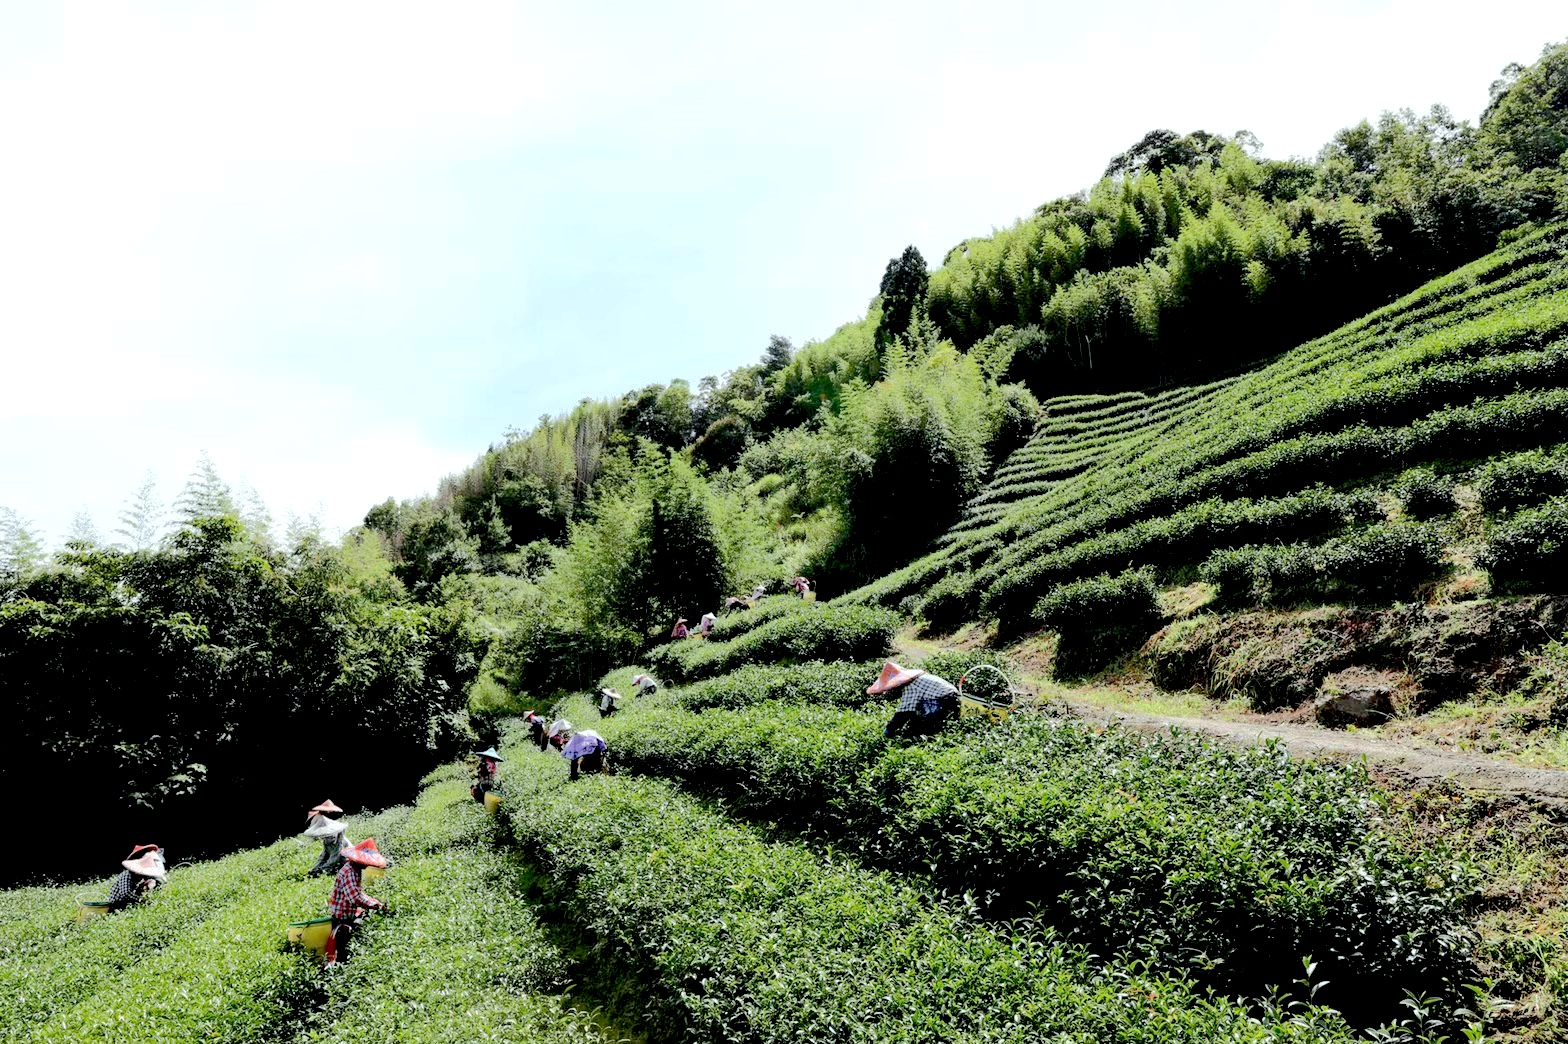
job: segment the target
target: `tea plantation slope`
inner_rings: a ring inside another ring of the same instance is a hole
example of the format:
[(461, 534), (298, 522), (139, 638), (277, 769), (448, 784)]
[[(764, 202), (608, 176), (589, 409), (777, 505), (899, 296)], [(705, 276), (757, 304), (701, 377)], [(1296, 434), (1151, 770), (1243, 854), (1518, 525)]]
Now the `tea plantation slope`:
[[(794, 829), (884, 868), (917, 875), (970, 900), (994, 920), (1034, 911), (1095, 952), (1152, 959), (1161, 970), (1180, 970), (1229, 993), (1258, 997), (1294, 985), (1309, 954), (1331, 986), (1322, 997), (1363, 1025), (1398, 1017), (1405, 992), (1454, 995), (1457, 983), (1475, 978), (1473, 933), (1464, 924), (1472, 883), (1459, 862), (1436, 849), (1413, 850), (1378, 829), (1379, 797), (1360, 767), (1291, 760), (1282, 747), (1223, 747), (1189, 735), (1147, 737), (1031, 715), (908, 746), (883, 741), (887, 710), (856, 711), (810, 702), (779, 702), (693, 713), (681, 688), (596, 724), (613, 746), (622, 770), (667, 777), (748, 817)], [(830, 665), (862, 681), (868, 674), (854, 665)], [(821, 683), (796, 690), (808, 701)], [(589, 712), (572, 700), (566, 714)]]
[[(16, 1041), (259, 1040), (269, 1036), (313, 977), (295, 955), (281, 952), (281, 929), (291, 920), (315, 915), (325, 901), (324, 883), (302, 879), (315, 854), (290, 840), (215, 861), (176, 869), (165, 887), (135, 908), (79, 926), (58, 921), (58, 907), (45, 913), (54, 929), (48, 948), (6, 953), (0, 960), (0, 1029)], [(352, 831), (387, 831), (407, 813), (399, 808), (367, 820), (352, 820)]]
[(373, 889), (395, 911), (362, 929), (349, 964), (324, 975), (318, 960), (281, 945), (286, 922), (319, 915), (332, 881), (303, 878), (316, 853), (292, 840), (175, 871), (168, 886), (134, 909), (81, 926), (74, 924), (74, 889), (30, 889), (0, 898), (8, 947), (0, 961), (0, 1036), (9, 1041), (397, 1041), (413, 1043), (472, 1041), (489, 1033), (586, 1044), (624, 1039), (595, 1015), (577, 1010), (564, 997), (569, 978), (567, 958), (545, 935), (515, 886), (516, 870), (491, 844), (494, 824), (470, 799), (460, 765), (433, 773), (417, 805), (350, 822), (352, 836), (374, 835), (396, 865)]
[(507, 743), (510, 823), (519, 848), (553, 881), (554, 902), (640, 983), (647, 999), (643, 1028), (660, 1041), (952, 1041), (1120, 1041), (1157, 1043), (1267, 1040), (1338, 1041), (1354, 1038), (1339, 1016), (1318, 1008), (1246, 1007), (1196, 990), (1184, 981), (1101, 961), (1024, 921), (1002, 932), (933, 900), (931, 894), (838, 857), (821, 857), (798, 845), (770, 841), (657, 779), (593, 776), (569, 783), (560, 757), (531, 750), (518, 736)]
[[(1553, 445), (1568, 432), (1568, 227), (1556, 226), (1534, 233), (1320, 339), (1309, 342), (1244, 375), (1203, 387), (1046, 403), (1047, 418), (1032, 440), (1005, 462), (958, 523), (929, 555), (835, 601), (915, 608), (941, 629), (988, 615), (1011, 627), (1039, 626), (1035, 607), (1053, 589), (1102, 574), (1149, 566), (1161, 580), (1190, 578), (1216, 552), (1250, 544), (1302, 542), (1312, 545), (1379, 526), (1403, 531), (1417, 512), (1405, 512), (1407, 469), (1435, 465), (1441, 473), (1464, 473), (1492, 458)], [(1528, 586), (1531, 570), (1517, 561), (1553, 522), (1545, 518), (1496, 553), (1513, 584)], [(1389, 584), (1400, 592), (1446, 568), (1440, 549), (1453, 536), (1437, 533), (1438, 552), (1410, 561)], [(1319, 487), (1357, 492), (1354, 496), (1326, 500)]]

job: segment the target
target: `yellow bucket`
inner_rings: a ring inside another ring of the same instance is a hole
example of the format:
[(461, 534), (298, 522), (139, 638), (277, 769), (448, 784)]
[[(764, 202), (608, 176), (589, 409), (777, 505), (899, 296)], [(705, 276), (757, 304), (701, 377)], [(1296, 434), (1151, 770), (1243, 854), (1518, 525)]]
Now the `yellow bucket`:
[(385, 875), (387, 869), (379, 867), (366, 867), (362, 873), (362, 883), (369, 883), (379, 879)]
[(983, 716), (995, 722), (1001, 722), (1006, 719), (1012, 708), (1008, 705), (994, 706), (968, 696), (960, 696), (960, 717)]
[(331, 918), (319, 918), (307, 921), (290, 923), (287, 930), (287, 940), (292, 945), (298, 945), (309, 951), (324, 954), (331, 931)]
[(486, 813), (493, 816), (502, 803), (501, 794), (492, 791), (485, 793), (484, 800)]
[(77, 917), (77, 924), (85, 924), (105, 915), (110, 912), (110, 903), (106, 901), (90, 901), (84, 900), (79, 902)]
[(802, 596), (804, 601), (813, 602), (817, 600), (817, 592), (814, 590), (807, 590)]

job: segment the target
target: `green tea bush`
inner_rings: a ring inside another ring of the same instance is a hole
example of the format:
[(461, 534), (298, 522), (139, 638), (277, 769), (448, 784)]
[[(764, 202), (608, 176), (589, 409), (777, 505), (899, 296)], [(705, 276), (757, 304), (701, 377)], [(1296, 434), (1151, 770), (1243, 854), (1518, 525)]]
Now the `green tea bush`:
[(798, 614), (789, 614), (762, 625), (728, 642), (689, 639), (673, 641), (650, 652), (646, 658), (655, 672), (678, 682), (721, 674), (749, 664), (870, 659), (886, 654), (900, 619), (895, 612), (874, 607), (826, 605)]
[(1475, 486), (1483, 510), (1490, 515), (1536, 506), (1552, 498), (1568, 494), (1568, 466), (1563, 460), (1537, 452), (1532, 452), (1508, 457), (1490, 462), (1478, 470)]
[[(1342, 495), (1319, 488), (1276, 500), (1206, 501), (1165, 516), (1150, 519), (1073, 544), (1020, 565), (1000, 576), (985, 594), (985, 606), (997, 614), (1005, 624), (1021, 624), (1050, 589), (1093, 576), (1115, 566), (1171, 566), (1201, 561), (1217, 547), (1269, 540), (1288, 541), (1333, 530), (1364, 514), (1367, 498)], [(928, 599), (924, 610), (930, 619), (933, 603)]]
[(1152, 569), (1128, 570), (1116, 576), (1104, 574), (1060, 586), (1038, 602), (1033, 616), (1041, 625), (1057, 632), (1060, 640), (1052, 670), (1059, 676), (1075, 676), (1100, 668), (1143, 642), (1163, 618), (1157, 602), (1158, 590)]
[(570, 785), (552, 768), (519, 752), (522, 770), (512, 824), (518, 846), (556, 883), (556, 904), (636, 975), (648, 998), (642, 1027), (652, 1039), (707, 1041), (1023, 1042), (1051, 1039), (1175, 1042), (1349, 1040), (1351, 1034), (1338, 1018), (1320, 1009), (1252, 1011), (1218, 996), (1199, 994), (1184, 982), (1101, 962), (1022, 921), (1003, 933), (972, 920), (891, 877), (863, 870), (841, 859), (822, 859), (795, 845), (767, 842), (658, 780), (600, 776)]
[(1288, 606), (1311, 602), (1344, 602), (1354, 604), (1379, 604), (1412, 597), (1420, 585), (1440, 576), (1446, 568), (1442, 535), (1426, 525), (1386, 524), (1373, 526), (1314, 546), (1309, 544), (1248, 546), (1216, 552), (1201, 566), (1200, 577), (1216, 586), (1219, 602), (1233, 606)]
[(1376, 828), (1377, 797), (1361, 767), (1291, 760), (1281, 746), (1242, 748), (1217, 745), (1186, 734), (1151, 738), (1017, 714), (1005, 725), (908, 746), (881, 743), (882, 713), (764, 705), (741, 711), (696, 715), (672, 709), (618, 720), (611, 740), (626, 770), (667, 776), (756, 818), (815, 834), (877, 866), (929, 874), (946, 890), (967, 895), (992, 917), (1005, 918), (1033, 909), (1095, 952), (1141, 956), (1226, 990), (1257, 996), (1298, 979), (1305, 954), (1323, 963), (1323, 976), (1342, 984), (1337, 1000), (1366, 1022), (1393, 1014), (1403, 990), (1452, 990), (1454, 981), (1472, 972), (1462, 917), (1467, 879), (1438, 852), (1402, 849)]
[(1521, 512), (1496, 526), (1476, 562), (1491, 574), (1495, 590), (1511, 592), (1540, 591), (1561, 591), (1568, 588), (1568, 497), (1558, 497), (1537, 508)]
[(784, 700), (804, 704), (854, 707), (876, 699), (866, 694), (865, 689), (878, 676), (882, 660), (858, 662), (831, 662), (813, 661), (792, 665), (753, 665), (680, 688), (674, 695), (681, 706), (690, 710), (735, 709), (773, 700)]
[(813, 609), (814, 605), (793, 594), (779, 594), (765, 597), (750, 608), (726, 612), (716, 618), (708, 640), (727, 641), (770, 621), (795, 613)]
[(1429, 468), (1417, 468), (1404, 473), (1394, 490), (1402, 501), (1406, 514), (1415, 519), (1424, 521), (1452, 514), (1456, 507), (1453, 482), (1445, 476), (1441, 476)]

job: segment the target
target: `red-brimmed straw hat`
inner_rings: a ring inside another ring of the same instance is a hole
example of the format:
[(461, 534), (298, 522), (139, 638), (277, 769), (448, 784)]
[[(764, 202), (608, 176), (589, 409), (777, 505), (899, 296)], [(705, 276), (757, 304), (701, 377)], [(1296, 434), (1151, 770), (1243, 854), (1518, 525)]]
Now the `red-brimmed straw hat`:
[(865, 690), (868, 695), (882, 694), (907, 684), (927, 672), (922, 670), (903, 667), (892, 661), (887, 661), (876, 681)]
[(152, 844), (135, 845), (128, 859), (135, 859), (142, 853), (146, 852), (157, 853), (161, 851), (160, 845)]
[(341, 814), (345, 811), (330, 799), (328, 799), (308, 810), (308, 815), (321, 814)]
[(389, 865), (388, 861), (379, 851), (374, 838), (368, 838), (356, 844), (342, 848), (342, 854), (345, 859), (361, 866), (384, 868)]
[[(166, 880), (167, 874), (158, 846), (149, 844), (148, 846), (138, 846), (132, 854), (133, 858), (122, 861), (122, 865), (125, 869), (142, 876), (153, 878), (161, 882)], [(137, 852), (142, 853), (138, 858)]]

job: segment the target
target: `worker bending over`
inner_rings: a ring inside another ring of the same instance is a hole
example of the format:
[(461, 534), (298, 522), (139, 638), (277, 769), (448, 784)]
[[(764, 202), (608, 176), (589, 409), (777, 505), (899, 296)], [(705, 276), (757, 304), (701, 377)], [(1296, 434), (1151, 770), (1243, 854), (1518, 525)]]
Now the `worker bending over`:
[(135, 846), (129, 858), (121, 862), (123, 869), (112, 884), (108, 899), (110, 912), (119, 912), (138, 902), (166, 881), (167, 877), (162, 849), (154, 844)]
[(346, 841), (346, 825), (330, 817), (331, 814), (342, 814), (343, 810), (329, 799), (308, 810), (309, 819), (304, 834), (322, 843), (322, 851), (315, 865), (307, 872), (307, 876), (317, 876), (335, 873), (343, 864), (342, 848)]
[(327, 906), (331, 922), (331, 933), (328, 938), (325, 954), (328, 965), (346, 959), (350, 936), (367, 910), (385, 908), (382, 902), (364, 892), (362, 885), (362, 873), (366, 866), (385, 868), (390, 864), (379, 851), (374, 838), (369, 838), (359, 843), (343, 849), (344, 864), (337, 874)]
[(607, 745), (603, 738), (593, 731), (585, 729), (574, 733), (568, 732), (566, 741), (561, 749), (562, 756), (570, 763), (569, 779), (577, 780), (580, 774), (604, 773)]
[(546, 719), (530, 708), (524, 714), (524, 721), (528, 724), (530, 731), (530, 741), (542, 752), (546, 750), (547, 746), (546, 730), (547, 724)]
[(958, 716), (959, 699), (956, 687), (943, 679), (919, 669), (906, 668), (888, 660), (877, 680), (865, 690), (870, 696), (898, 692), (899, 700), (896, 710), (885, 730), (885, 737), (911, 737), (935, 734), (941, 730), (948, 720)]

